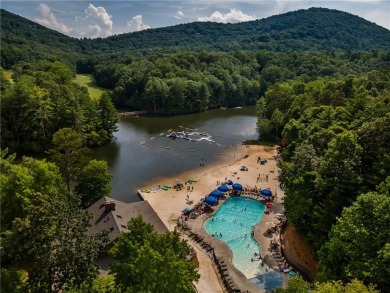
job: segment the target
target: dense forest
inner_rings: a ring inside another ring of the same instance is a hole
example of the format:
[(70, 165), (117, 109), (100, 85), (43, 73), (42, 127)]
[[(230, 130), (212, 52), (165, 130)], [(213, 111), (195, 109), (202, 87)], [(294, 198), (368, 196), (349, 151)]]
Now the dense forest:
[[(74, 39), (3, 10), (1, 14), (1, 159), (1, 292), (158, 292), (160, 283), (172, 292), (193, 292), (192, 282), (199, 278), (194, 267), (184, 260), (190, 249), (175, 233), (159, 235), (139, 218), (129, 222), (129, 229), (135, 232), (124, 234), (111, 253), (116, 262), (113, 270), (116, 276), (97, 277), (97, 268), (93, 261), (104, 246), (106, 234), (84, 237), (90, 220), (83, 209), (102, 196), (110, 194), (110, 175), (107, 170), (107, 163), (88, 159), (89, 148), (109, 142), (113, 137), (118, 119), (115, 106), (135, 110), (145, 110), (152, 114), (167, 115), (199, 112), (214, 108), (256, 105), (260, 140), (280, 144), (282, 156), (280, 182), (285, 192), (285, 211), (288, 221), (307, 237), (319, 261), (319, 273), (314, 285), (295, 278), (280, 292), (375, 292), (388, 290), (390, 272), (389, 215), (390, 201), (390, 32), (359, 17), (335, 10), (313, 8), (239, 24), (193, 23), (115, 36), (104, 39)], [(99, 85), (112, 91), (92, 100), (86, 88), (72, 82), (75, 73), (91, 73)], [(165, 275), (176, 275), (182, 280), (181, 284), (160, 279), (152, 272), (165, 269)], [(28, 152), (45, 153), (47, 159), (15, 158)], [(146, 266), (142, 255), (153, 256), (156, 266)], [(5, 78), (4, 69), (10, 70), (12, 79)], [(169, 254), (169, 261), (162, 257)]]
[(354, 52), (350, 51), (339, 53), (316, 53), (298, 52), (289, 54), (264, 51), (237, 51), (229, 53), (218, 52), (182, 53), (168, 54), (139, 58), (128, 65), (111, 62), (102, 62), (94, 66), (93, 75), (99, 85), (113, 90), (113, 102), (118, 106), (133, 109), (140, 109), (159, 114), (174, 114), (199, 112), (214, 108), (253, 105), (258, 98), (264, 94), (268, 87), (277, 81), (298, 80), (308, 82), (320, 77), (327, 77), (340, 78), (350, 75), (358, 75), (371, 70), (383, 68), (390, 65), (390, 54), (374, 50), (367, 52)]
[(307, 10), (300, 10), (253, 21), (234, 24), (224, 24), (208, 22), (197, 22), (112, 36), (107, 38), (87, 39), (75, 39), (44, 27), (38, 24), (1, 9), (1, 66), (7, 70), (19, 61), (33, 61), (39, 59), (54, 61), (59, 59), (71, 67), (82, 57), (108, 60), (119, 57), (124, 61), (130, 62), (133, 56), (142, 56), (163, 53), (213, 51), (265, 50), (279, 52), (349, 50), (387, 50), (390, 39), (390, 32), (384, 28), (356, 16), (340, 11), (321, 8), (311, 8)]
[(300, 80), (273, 83), (257, 103), (258, 125), (261, 135), (278, 138), (282, 147), (282, 156), (280, 182), (285, 192), (285, 211), (288, 221), (304, 233), (311, 244), (319, 260), (319, 280), (341, 280), (345, 282), (356, 278), (368, 284), (374, 284), (384, 292), (390, 287), (388, 263), (390, 259), (389, 246), (390, 232), (387, 228), (390, 224), (390, 149), (390, 68), (354, 76), (349, 76), (339, 79), (324, 77), (308, 82)]
[(117, 128), (116, 124), (118, 120), (117, 113), (108, 94), (103, 94), (98, 101), (92, 100), (89, 96), (87, 89), (79, 86), (72, 81), (73, 74), (67, 66), (57, 61), (52, 63), (47, 62), (23, 63), (14, 68), (13, 81), (12, 83), (4, 78), (3, 72), (1, 72), (1, 147), (18, 152), (45, 152), (51, 145), (53, 134), (63, 128), (69, 127), (74, 129), (82, 136), (85, 146), (97, 146), (109, 142)]

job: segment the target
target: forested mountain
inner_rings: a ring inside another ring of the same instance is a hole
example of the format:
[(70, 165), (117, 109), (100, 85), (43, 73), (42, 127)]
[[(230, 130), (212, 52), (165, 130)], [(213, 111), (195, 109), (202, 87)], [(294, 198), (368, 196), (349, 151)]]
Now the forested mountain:
[(67, 65), (74, 69), (74, 64), (79, 57), (80, 45), (80, 40), (70, 37), (58, 32), (45, 27), (39, 24), (9, 12), (5, 10), (1, 9), (1, 66), (7, 70), (13, 65), (20, 61), (29, 62), (37, 60), (56, 61), (58, 60), (65, 61)]
[(112, 36), (104, 40), (91, 40), (86, 43), (95, 48), (102, 46), (108, 50), (115, 48), (120, 49), (134, 50), (141, 49), (155, 50), (171, 48), (172, 51), (177, 49), (230, 51), (239, 50), (260, 50), (264, 49), (278, 51), (287, 51), (347, 49), (358, 50), (387, 49), (390, 42), (390, 32), (384, 28), (356, 16), (340, 11), (321, 8), (311, 8), (307, 10), (300, 10), (270, 17), (264, 19), (233, 24), (225, 24), (209, 22), (197, 22), (169, 27), (147, 30), (135, 33)]
[(1, 14), (1, 67), (8, 68), (19, 61), (32, 61), (38, 59), (55, 60), (59, 58), (73, 65), (80, 56), (93, 55), (97, 58), (102, 54), (117, 54), (121, 51), (141, 55), (163, 52), (170, 53), (181, 51), (201, 51), (205, 50), (220, 51), (253, 50), (268, 50), (286, 52), (297, 51), (342, 50), (348, 49), (355, 50), (388, 49), (390, 42), (390, 31), (375, 24), (353, 15), (340, 11), (321, 8), (311, 8), (307, 10), (300, 10), (258, 20), (233, 24), (226, 24), (207, 22), (197, 22), (112, 36), (107, 38), (87, 39), (78, 40), (46, 28), (2, 9)]

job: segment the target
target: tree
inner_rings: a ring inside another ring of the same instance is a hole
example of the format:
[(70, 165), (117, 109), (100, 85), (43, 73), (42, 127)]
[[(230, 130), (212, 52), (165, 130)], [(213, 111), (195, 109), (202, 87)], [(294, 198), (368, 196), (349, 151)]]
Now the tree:
[(302, 278), (298, 277), (293, 277), (295, 278), (291, 278), (288, 280), (286, 288), (278, 288), (273, 292), (278, 293), (304, 293), (311, 292), (311, 284), (303, 280)]
[(270, 139), (271, 135), (270, 133), (271, 133), (273, 126), (272, 128), (272, 123), (269, 119), (263, 118), (265, 119), (258, 119), (257, 122), (257, 131), (259, 134), (260, 138), (269, 139)]
[(23, 286), (22, 273), (13, 269), (11, 269), (1, 268), (1, 292), (15, 293), (19, 293), (23, 292), (22, 289)]
[(108, 170), (107, 162), (103, 161), (91, 160), (81, 171), (78, 177), (76, 185), (74, 191), (81, 199), (82, 204), (85, 208), (89, 206), (103, 196), (109, 196), (111, 190), (110, 181), (112, 177)]
[(100, 120), (100, 126), (105, 135), (101, 135), (104, 142), (110, 142), (113, 137), (113, 133), (118, 130), (117, 124), (118, 120), (118, 114), (112, 103), (111, 99), (108, 93), (103, 93), (98, 101), (97, 110), (99, 114)]
[(70, 185), (71, 181), (75, 180), (80, 171), (85, 164), (85, 157), (89, 150), (89, 149), (82, 147), (83, 142), (81, 137), (78, 133), (73, 130), (68, 128), (61, 129), (53, 135), (53, 143), (55, 148), (50, 150), (49, 153), (51, 155), (52, 159), (60, 169), (63, 176), (65, 180), (67, 187), (69, 193), (70, 191)]
[(99, 276), (93, 280), (92, 286), (90, 286), (86, 283), (83, 283), (79, 289), (73, 289), (65, 292), (70, 293), (114, 293), (118, 292), (117, 288), (116, 288), (114, 276), (110, 275), (106, 276)]
[(200, 278), (195, 269), (194, 264), (186, 259), (190, 249), (186, 241), (180, 239), (179, 233), (175, 232), (167, 232), (164, 234), (157, 234), (152, 225), (144, 222), (141, 216), (129, 220), (128, 227), (130, 232), (121, 234), (118, 241), (110, 251), (114, 259), (114, 264), (112, 267), (111, 273), (115, 276), (115, 280), (120, 292), (146, 292), (150, 293), (177, 292), (195, 292), (192, 282), (196, 281)]
[(89, 226), (90, 216), (87, 212), (78, 207), (79, 203), (75, 198), (68, 202), (62, 202), (54, 199), (38, 195), (31, 200), (31, 204), (26, 209), (26, 217), (22, 219), (18, 218), (14, 220), (12, 229), (6, 232), (3, 239), (4, 253), (11, 261), (12, 267), (24, 268), (28, 273), (28, 278), (26, 282), (28, 292), (61, 292), (68, 289), (80, 287), (83, 282), (90, 286), (98, 273), (97, 266), (94, 262), (102, 246), (106, 243), (104, 235), (89, 236), (85, 234)]
[(66, 194), (66, 189), (57, 166), (50, 162), (43, 160), (37, 160), (32, 158), (24, 157), (21, 163), (15, 165), (12, 161), (15, 156), (9, 155), (10, 159), (6, 158), (2, 158), (0, 178), (1, 188), (1, 226), (2, 231), (6, 230), (11, 228), (12, 223), (15, 218), (24, 218), (26, 215), (26, 208), (36, 196), (43, 196), (58, 201), (65, 200), (58, 195)]
[(388, 113), (383, 117), (377, 118), (363, 124), (357, 131), (360, 145), (364, 146), (362, 156), (362, 170), (364, 182), (367, 185), (372, 188), (379, 184), (383, 179), (383, 177), (390, 173), (390, 148), (389, 144), (390, 138), (390, 114)]
[(275, 130), (275, 138), (278, 139), (278, 131), (279, 127), (283, 125), (284, 115), (278, 108), (276, 108), (273, 113), (271, 119), (273, 126), (274, 124)]
[(359, 186), (361, 182), (361, 177), (360, 173), (362, 148), (357, 142), (357, 135), (349, 130), (337, 135), (337, 136), (328, 143), (329, 147), (321, 163), (319, 171), (319, 178), (316, 183), (316, 187), (321, 200), (313, 209), (313, 228), (310, 237), (316, 244), (318, 248), (327, 240), (327, 235), (333, 225), (345, 206), (349, 205), (355, 200), (359, 193)]
[(332, 228), (330, 233), (329, 240), (319, 251), (320, 268), (325, 277), (348, 281), (354, 278), (358, 278), (366, 283), (372, 283), (377, 285), (378, 289), (386, 291), (390, 286), (390, 281), (388, 277), (390, 274), (389, 263), (390, 265), (390, 230), (386, 228), (390, 226), (390, 216), (389, 212), (390, 206), (390, 178), (388, 177), (386, 183), (382, 184), (378, 192), (370, 192), (359, 196), (352, 206), (345, 208), (337, 222)]
[(310, 232), (313, 214), (313, 209), (318, 203), (321, 198), (316, 186), (319, 176), (318, 172), (320, 161), (312, 145), (301, 144), (297, 148), (290, 162), (281, 161), (282, 172), (279, 179), (285, 191), (286, 196), (284, 202), (286, 211), (285, 212), (290, 222), (298, 229), (306, 233)]
[(344, 285), (339, 281), (334, 281), (323, 283), (315, 282), (313, 285), (305, 281), (299, 277), (296, 277), (289, 279), (286, 288), (279, 288), (274, 291), (276, 293), (305, 293), (309, 292), (314, 293), (379, 293), (380, 291), (376, 290), (374, 286), (370, 285), (366, 286), (360, 281), (355, 279), (348, 283)]
[(257, 100), (256, 105), (256, 115), (258, 119), (262, 119), (266, 118), (266, 102), (264, 97), (261, 97), (261, 98)]

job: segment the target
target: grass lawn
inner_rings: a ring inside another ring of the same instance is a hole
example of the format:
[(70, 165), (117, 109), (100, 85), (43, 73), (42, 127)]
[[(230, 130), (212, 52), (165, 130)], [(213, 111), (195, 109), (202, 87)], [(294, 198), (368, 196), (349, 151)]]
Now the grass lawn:
[(73, 81), (82, 86), (87, 86), (90, 97), (94, 100), (98, 100), (103, 92), (109, 91), (105, 89), (97, 86), (95, 82), (94, 77), (90, 74), (76, 74), (76, 78)]

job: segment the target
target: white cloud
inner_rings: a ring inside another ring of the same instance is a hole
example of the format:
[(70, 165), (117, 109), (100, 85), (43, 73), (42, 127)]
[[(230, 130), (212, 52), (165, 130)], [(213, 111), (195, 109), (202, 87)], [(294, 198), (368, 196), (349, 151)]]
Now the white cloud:
[(112, 16), (108, 14), (104, 7), (98, 6), (100, 7), (96, 7), (90, 3), (85, 10), (85, 17), (84, 19), (88, 24), (89, 29), (86, 35), (93, 38), (98, 37), (106, 37), (113, 34), (112, 29), (113, 31), (113, 25)]
[[(273, 7), (271, 11), (271, 15), (276, 15), (285, 13), (291, 11), (293, 11), (310, 7), (311, 6), (307, 4), (309, 3), (307, 0), (292, 0), (288, 1), (282, 0), (276, 0)], [(310, 3), (315, 3), (316, 2), (312, 2)]]
[(34, 18), (35, 21), (49, 28), (62, 32), (62, 33), (66, 34), (71, 33), (72, 29), (67, 27), (64, 23), (59, 22), (51, 11), (50, 7), (48, 5), (44, 4), (40, 4), (39, 7), (41, 18)]
[(361, 17), (366, 18), (364, 19), (368, 20), (388, 29), (390, 29), (390, 24), (389, 11), (378, 9), (371, 9), (373, 10), (368, 10), (361, 13)]
[(245, 14), (240, 10), (234, 9), (234, 8), (229, 10), (231, 11), (223, 15), (221, 12), (217, 11), (213, 12), (210, 16), (203, 17), (199, 17), (198, 20), (201, 21), (210, 21), (214, 22), (231, 23), (248, 21), (256, 19), (254, 15), (253, 16)]
[(181, 11), (177, 11), (174, 17), (178, 19), (181, 19), (185, 17), (184, 13)]
[(137, 15), (133, 17), (132, 20), (128, 21), (127, 24), (127, 25), (131, 32), (144, 30), (147, 29), (151, 28), (150, 26), (144, 23), (143, 24), (142, 15)]

